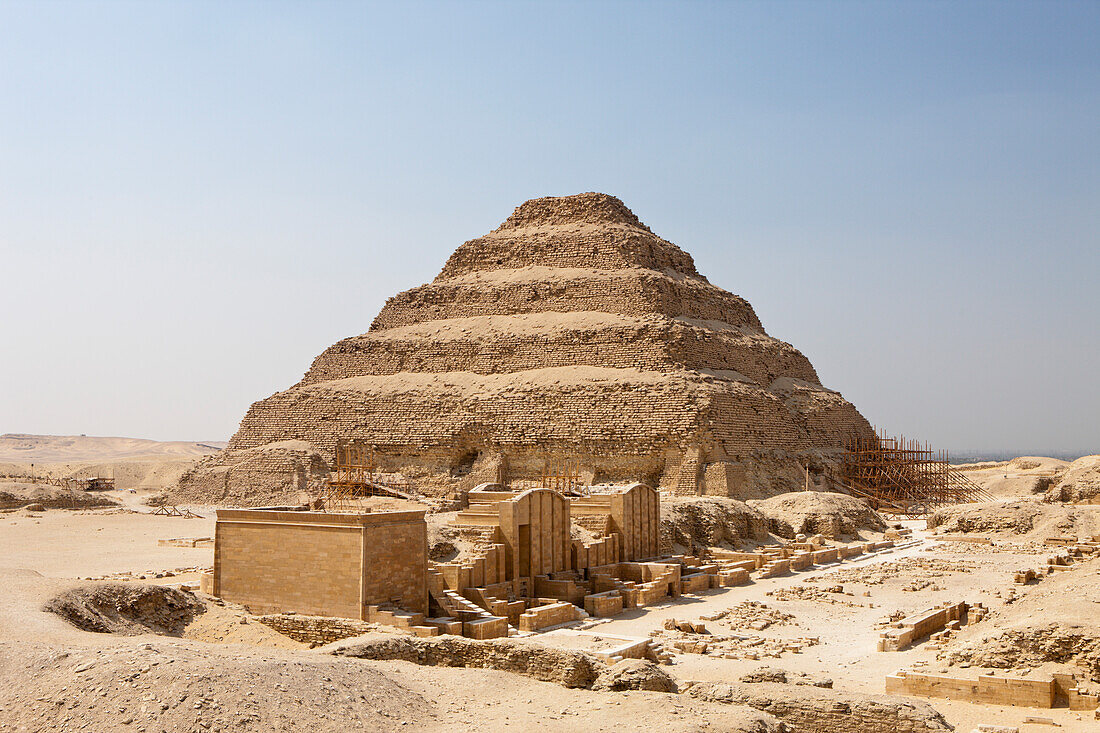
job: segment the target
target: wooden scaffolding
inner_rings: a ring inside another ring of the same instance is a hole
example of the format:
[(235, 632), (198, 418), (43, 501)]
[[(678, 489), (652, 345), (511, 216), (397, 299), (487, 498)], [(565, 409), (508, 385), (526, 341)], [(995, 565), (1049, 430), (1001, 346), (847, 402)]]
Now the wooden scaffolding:
[(947, 450), (933, 450), (928, 444), (902, 437), (891, 437), (877, 430), (872, 438), (852, 437), (843, 456), (838, 483), (855, 495), (868, 501), (875, 510), (909, 516), (921, 516), (942, 505), (991, 500), (992, 496), (961, 472), (951, 467)]
[(361, 511), (366, 498), (377, 496), (416, 500), (410, 493), (410, 487), (407, 482), (382, 472), (378, 463), (374, 447), (351, 441), (339, 441), (335, 450), (334, 469), (327, 480), (320, 507), (326, 512), (341, 513)]
[(581, 479), (579, 462), (567, 459), (562, 461), (546, 460), (544, 464), (540, 480), (540, 488), (552, 489), (566, 495), (586, 493)]

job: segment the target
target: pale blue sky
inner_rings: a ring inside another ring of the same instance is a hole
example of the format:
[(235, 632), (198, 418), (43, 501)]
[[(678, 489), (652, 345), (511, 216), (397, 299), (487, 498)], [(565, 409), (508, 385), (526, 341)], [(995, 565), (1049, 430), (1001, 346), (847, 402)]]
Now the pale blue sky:
[(293, 384), (326, 345), (366, 330), (387, 296), (432, 279), (454, 247), (493, 228), (526, 198), (599, 190), (619, 196), (657, 233), (687, 249), (709, 280), (750, 300), (769, 332), (804, 350), (827, 385), (843, 392), (874, 423), (948, 447), (1100, 452), (1100, 2), (435, 3), (143, 3), (0, 2), (0, 345), (0, 432), (83, 433), (174, 439), (226, 439), (252, 401)]

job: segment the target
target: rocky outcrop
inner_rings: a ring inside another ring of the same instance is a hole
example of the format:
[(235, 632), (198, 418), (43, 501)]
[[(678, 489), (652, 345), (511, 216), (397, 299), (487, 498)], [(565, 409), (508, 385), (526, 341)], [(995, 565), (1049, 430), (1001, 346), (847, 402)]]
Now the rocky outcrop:
[(1077, 503), (1100, 503), (1100, 455), (1090, 455), (1078, 459), (1072, 462), (1060, 476), (1048, 480), (1053, 485), (1045, 490), (1045, 498), (1049, 501), (1053, 501)]
[(1051, 536), (1090, 536), (1100, 533), (1100, 515), (1091, 508), (1029, 499), (1024, 500), (977, 503), (943, 507), (934, 511), (927, 519), (927, 527), (946, 534), (971, 533), (1041, 539)]
[(770, 531), (779, 536), (790, 539), (799, 534), (813, 535), (818, 534), (834, 539), (844, 535), (855, 535), (861, 530), (884, 531), (886, 526), (882, 518), (863, 501), (851, 496), (828, 492), (802, 491), (779, 495), (754, 503), (754, 507), (767, 517)]
[(791, 345), (768, 336), (747, 301), (715, 286), (698, 273), (690, 254), (652, 233), (620, 200), (600, 193), (526, 201), (497, 230), (459, 246), (434, 281), (390, 298), (367, 333), (342, 340), (319, 355), (299, 384), (252, 405), (223, 457), (204, 464), (181, 481), (181, 488), (200, 487), (202, 496), (238, 497), (288, 483), (274, 471), (217, 473), (247, 451), (290, 440), (301, 441), (330, 461), (339, 440), (372, 445), (383, 470), (403, 473), (425, 492), (442, 494), (462, 489), (471, 467), (493, 458), (501, 481), (537, 478), (548, 461), (573, 460), (595, 482), (642, 481), (682, 493), (734, 497), (761, 496), (798, 487), (806, 467), (828, 462), (852, 435), (872, 436), (870, 426), (841, 395), (822, 386), (807, 358)]
[(684, 497), (661, 502), (661, 512), (660, 539), (663, 550), (672, 553), (695, 554), (699, 548), (716, 547), (735, 549), (747, 542), (762, 542), (768, 540), (768, 520), (761, 512), (740, 501), (715, 497)]
[(48, 601), (44, 610), (57, 614), (84, 631), (130, 635), (150, 633), (178, 636), (192, 619), (205, 611), (205, 606), (192, 593), (162, 586), (115, 583), (105, 583), (78, 587), (67, 591)]
[(617, 691), (640, 690), (662, 692), (674, 692), (676, 687), (674, 680), (669, 674), (651, 661), (636, 659), (625, 659), (602, 671), (592, 685), (593, 690)]

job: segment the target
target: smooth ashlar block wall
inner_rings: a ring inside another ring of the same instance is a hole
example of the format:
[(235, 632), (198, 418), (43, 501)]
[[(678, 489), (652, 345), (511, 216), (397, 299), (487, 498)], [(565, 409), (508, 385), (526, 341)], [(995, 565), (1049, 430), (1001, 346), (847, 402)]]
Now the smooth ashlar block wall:
[(424, 510), (351, 514), (333, 514), (317, 512), (256, 510), (218, 510), (215, 534), (215, 553), (212, 594), (246, 606), (257, 614), (285, 612), (366, 619), (366, 606), (391, 603), (404, 610), (423, 613), (428, 612), (427, 567), (427, 535)]

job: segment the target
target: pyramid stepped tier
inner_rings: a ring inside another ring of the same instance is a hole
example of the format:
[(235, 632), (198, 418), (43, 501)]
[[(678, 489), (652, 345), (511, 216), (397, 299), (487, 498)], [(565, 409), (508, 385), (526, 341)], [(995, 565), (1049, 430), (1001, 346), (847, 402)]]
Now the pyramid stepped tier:
[(356, 377), (294, 388), (254, 404), (231, 443), (232, 450), (285, 440), (288, 423), (308, 442), (325, 449), (335, 448), (337, 436), (354, 435), (381, 449), (409, 445), (436, 449), (450, 445), (460, 436), (478, 432), (492, 433), (494, 445), (563, 450), (583, 447), (593, 453), (635, 452), (645, 454), (703, 440), (716, 422), (723, 427), (718, 439), (753, 450), (804, 450), (812, 447), (807, 434), (780, 398), (764, 390), (733, 381), (685, 372), (663, 373), (637, 370), (574, 366), (481, 376), (467, 372), (415, 373)]
[[(404, 473), (421, 490), (441, 494), (487, 482), (536, 480), (551, 462), (576, 461), (584, 479), (592, 481), (642, 481), (685, 493), (710, 493), (747, 498), (802, 487), (809, 467), (815, 474), (834, 460), (852, 435), (872, 436), (870, 425), (841, 395), (822, 386), (812, 364), (794, 346), (768, 336), (748, 302), (710, 283), (697, 272), (690, 254), (652, 233), (620, 200), (600, 193), (526, 201), (497, 230), (459, 246), (434, 281), (390, 298), (366, 334), (344, 339), (317, 356), (301, 383), (252, 405), (230, 445), (229, 456), (299, 441), (330, 462), (339, 440), (372, 445), (384, 470)], [(232, 495), (234, 470), (219, 469), (216, 458), (186, 478), (201, 482), (205, 470)]]
[(388, 301), (372, 325), (371, 331), (448, 318), (542, 312), (598, 311), (624, 315), (657, 314), (717, 321), (759, 332), (763, 329), (751, 306), (744, 299), (717, 288), (701, 278), (682, 275), (673, 271), (661, 272), (639, 268), (604, 270), (580, 268), (552, 268), (539, 265), (513, 269), (478, 272), (447, 278), (439, 278), (431, 283), (399, 294)]
[(356, 376), (405, 372), (467, 372), (490, 374), (575, 365), (586, 365), (666, 371), (683, 369), (732, 371), (764, 388), (780, 377), (793, 377), (818, 385), (818, 378), (809, 360), (787, 343), (722, 323), (677, 319), (657, 315), (633, 316), (596, 312), (540, 313), (446, 319), (381, 330), (342, 340), (318, 356), (302, 383), (307, 384)]

